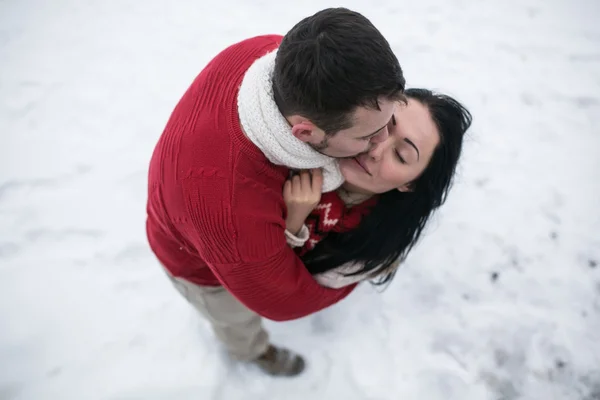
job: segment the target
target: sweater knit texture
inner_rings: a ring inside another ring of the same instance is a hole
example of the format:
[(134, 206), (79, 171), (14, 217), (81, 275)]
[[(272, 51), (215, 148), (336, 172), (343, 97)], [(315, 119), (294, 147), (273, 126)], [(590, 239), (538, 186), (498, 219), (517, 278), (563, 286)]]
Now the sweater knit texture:
[[(357, 204), (349, 203), (352, 199), (342, 196), (343, 190), (323, 194), (319, 203), (311, 213), (298, 234), (294, 235), (286, 230), (286, 238), (289, 245), (294, 248), (297, 254), (302, 255), (311, 250), (331, 232), (345, 232), (357, 228), (364, 216), (368, 214), (371, 208), (376, 202), (376, 197), (366, 197)], [(364, 266), (360, 263), (349, 262), (325, 272), (313, 276), (322, 286), (333, 288), (339, 288), (373, 278), (374, 274), (370, 273), (350, 275), (357, 272)]]
[(368, 214), (371, 208), (376, 202), (376, 197), (372, 197), (352, 207), (348, 207), (344, 201), (337, 192), (323, 193), (320, 202), (313, 210), (307, 218), (305, 224), (308, 230), (308, 239), (301, 246), (296, 248), (296, 253), (301, 256), (310, 251), (331, 232), (346, 232), (358, 227), (363, 217)]
[(150, 246), (160, 262), (173, 275), (199, 285), (210, 286), (222, 285), (248, 308), (269, 319), (281, 321), (304, 317), (338, 302), (354, 289), (355, 285), (337, 289), (326, 288), (318, 284), (286, 241), (285, 230), (286, 208), (281, 189), (289, 174), (288, 167), (273, 164), (265, 155), (242, 131), (238, 111), (238, 93), (244, 76), (254, 62), (277, 48), (282, 38), (276, 34), (251, 38), (232, 45), (216, 55), (200, 73), (176, 105), (154, 150), (149, 167), (146, 229)]

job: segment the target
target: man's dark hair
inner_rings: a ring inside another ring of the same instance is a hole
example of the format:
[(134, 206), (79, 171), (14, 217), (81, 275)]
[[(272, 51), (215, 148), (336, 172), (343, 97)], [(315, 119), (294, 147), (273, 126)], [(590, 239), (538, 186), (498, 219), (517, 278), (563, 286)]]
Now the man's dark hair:
[(329, 134), (352, 127), (354, 122), (352, 118), (354, 110), (360, 106), (380, 110), (378, 100), (382, 97), (391, 100), (403, 100), (405, 81), (401, 67), (388, 42), (379, 31), (364, 15), (344, 8), (328, 8), (302, 20), (285, 35), (277, 53), (273, 78), (273, 88), (275, 100), (283, 116), (301, 115)]

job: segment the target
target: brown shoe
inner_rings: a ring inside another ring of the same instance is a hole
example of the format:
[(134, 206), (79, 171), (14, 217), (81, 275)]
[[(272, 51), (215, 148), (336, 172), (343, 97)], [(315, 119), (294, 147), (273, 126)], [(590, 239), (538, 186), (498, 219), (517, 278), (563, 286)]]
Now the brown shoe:
[(305, 360), (299, 355), (295, 354), (288, 350), (270, 345), (266, 352), (260, 357), (253, 362), (268, 374), (274, 376), (281, 376), (290, 377), (299, 375), (305, 368)]

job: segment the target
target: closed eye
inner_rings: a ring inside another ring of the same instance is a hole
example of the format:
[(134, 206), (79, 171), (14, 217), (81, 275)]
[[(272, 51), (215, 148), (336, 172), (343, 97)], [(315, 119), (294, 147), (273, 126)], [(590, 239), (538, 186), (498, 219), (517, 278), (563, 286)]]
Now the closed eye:
[(402, 164), (406, 164), (406, 161), (399, 152), (396, 151), (396, 154), (399, 160)]
[(369, 136), (360, 138), (360, 140), (367, 141), (369, 141), (379, 133), (379, 131)]

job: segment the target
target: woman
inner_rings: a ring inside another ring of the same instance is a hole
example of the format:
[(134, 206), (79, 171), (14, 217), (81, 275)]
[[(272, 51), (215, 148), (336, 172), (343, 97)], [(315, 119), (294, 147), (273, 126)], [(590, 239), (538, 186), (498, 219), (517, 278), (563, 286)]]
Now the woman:
[(307, 268), (323, 286), (340, 287), (363, 280), (374, 279), (379, 284), (390, 282), (398, 266), (406, 257), (419, 238), (431, 214), (445, 202), (460, 156), (464, 134), (471, 125), (472, 117), (468, 110), (453, 98), (424, 89), (409, 89), (405, 92), (408, 102), (400, 107), (390, 122), (389, 137), (366, 153), (354, 158), (340, 160), (339, 165), (346, 182), (335, 192), (327, 193), (321, 197), (321, 177), (319, 172), (313, 171), (312, 181), (309, 172), (303, 171), (285, 183), (284, 196), (288, 209), (286, 222), (288, 243), (297, 248)]

